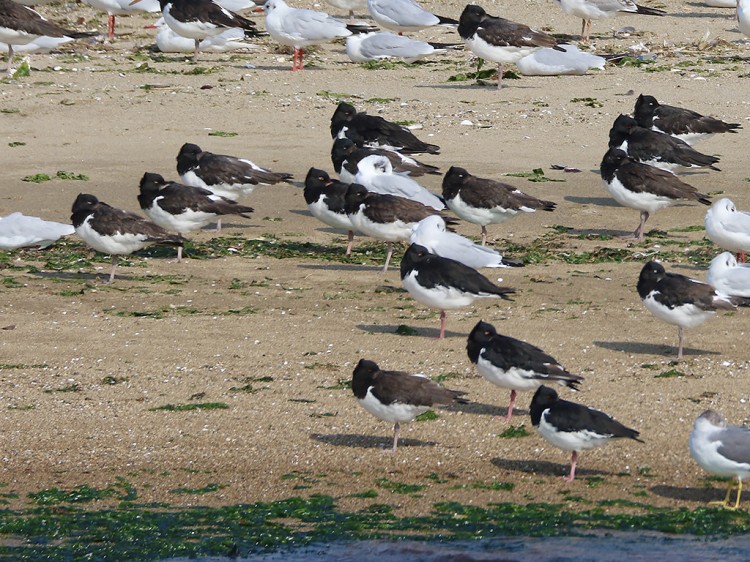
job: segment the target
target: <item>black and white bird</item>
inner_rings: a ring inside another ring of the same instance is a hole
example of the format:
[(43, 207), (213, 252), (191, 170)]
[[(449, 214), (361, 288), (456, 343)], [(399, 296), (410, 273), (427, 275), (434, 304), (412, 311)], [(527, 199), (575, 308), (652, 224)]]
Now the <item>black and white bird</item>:
[(453, 166), (446, 172), (442, 184), (442, 193), (448, 207), (461, 218), (469, 222), (481, 225), (482, 233), (482, 245), (486, 244), (487, 233), (486, 225), (500, 223), (522, 213), (530, 213), (538, 210), (553, 211), (556, 205), (554, 202), (541, 200), (524, 193), (514, 186), (490, 179), (480, 178), (472, 175), (463, 168)]
[(260, 185), (272, 185), (292, 179), (292, 173), (275, 172), (257, 165), (250, 160), (227, 155), (215, 154), (208, 151), (204, 151), (197, 145), (190, 143), (186, 143), (181, 147), (177, 157), (177, 171), (181, 181), (187, 185), (207, 189), (217, 195), (235, 201), (252, 193), (254, 189)]
[[(218, 35), (230, 28), (239, 28), (245, 31), (246, 36), (258, 36), (263, 34), (258, 32), (255, 23), (223, 7), (213, 0), (159, 0), (165, 23), (178, 35), (194, 40), (194, 61), (198, 61), (198, 55), (200, 42), (210, 36)], [(133, 4), (142, 0), (133, 0)]]
[(426, 174), (439, 175), (439, 167), (425, 164), (405, 154), (395, 151), (383, 149), (366, 147), (359, 148), (352, 140), (345, 137), (335, 139), (331, 152), (331, 159), (335, 170), (341, 180), (347, 183), (353, 183), (358, 170), (358, 163), (369, 156), (378, 155), (389, 159), (394, 173), (406, 173), (412, 177), (420, 177)]
[(72, 225), (42, 219), (38, 217), (24, 215), (18, 211), (0, 218), (0, 250), (5, 251), (26, 248), (43, 249), (53, 244), (60, 238), (74, 233), (76, 229)]
[(599, 170), (606, 190), (619, 204), (640, 211), (640, 224), (632, 236), (639, 241), (643, 241), (645, 224), (649, 217), (658, 210), (675, 204), (681, 201), (696, 201), (706, 205), (711, 205), (709, 196), (700, 192), (692, 186), (682, 181), (670, 172), (636, 161), (618, 148), (610, 148), (604, 156)]
[(79, 194), (73, 204), (71, 220), (76, 233), (91, 247), (95, 250), (112, 256), (112, 266), (109, 282), (114, 280), (116, 266), (120, 255), (128, 255), (153, 244), (179, 246), (184, 245), (185, 240), (182, 236), (174, 234), (137, 214), (113, 207), (98, 200), (96, 196), (89, 194)]
[(721, 198), (713, 203), (707, 212), (704, 221), (706, 237), (722, 249), (736, 253), (740, 261), (745, 262), (745, 253), (750, 251), (750, 212), (738, 210), (733, 201), (728, 198)]
[[(167, 230), (176, 232), (184, 236), (188, 233), (201, 228), (223, 216), (234, 215), (249, 218), (254, 209), (217, 195), (206, 189), (181, 184), (166, 180), (159, 174), (146, 172), (140, 182), (140, 192), (137, 198), (141, 208), (154, 223)], [(182, 247), (178, 246), (177, 263), (182, 260)]]
[(646, 308), (659, 319), (678, 327), (678, 360), (683, 359), (684, 329), (700, 325), (720, 311), (728, 311), (736, 309), (736, 305), (730, 297), (718, 294), (712, 286), (676, 273), (667, 273), (662, 265), (656, 262), (650, 261), (641, 270), (637, 285), (637, 291)]
[(639, 5), (631, 0), (558, 0), (560, 6), (565, 13), (571, 15), (576, 16), (582, 19), (581, 36), (581, 40), (588, 44), (591, 33), (592, 20), (605, 19), (624, 13), (657, 16), (663, 16), (667, 13), (662, 10)]
[(354, 228), (345, 208), (346, 194), (349, 188), (349, 184), (330, 178), (328, 173), (320, 169), (310, 168), (305, 180), (304, 193), (305, 200), (312, 215), (327, 225), (337, 229), (347, 230), (348, 236), (348, 243), (345, 255), (351, 255), (354, 237)]
[(446, 310), (459, 308), (470, 305), (478, 298), (499, 298), (510, 300), (509, 294), (516, 293), (514, 288), (497, 286), (477, 271), (457, 261), (432, 254), (422, 246), (411, 244), (403, 256), (400, 267), (401, 280), (404, 287), (414, 299), (426, 306), (440, 310), (440, 330), (439, 339), (443, 339), (445, 334)]
[(361, 358), (353, 372), (352, 391), (362, 407), (377, 418), (394, 424), (394, 432), (392, 452), (396, 454), (401, 423), (410, 422), (436, 405), (446, 405), (454, 403), (466, 403), (467, 401), (460, 397), (463, 393), (444, 388), (423, 375), (415, 375), (399, 371), (382, 371), (375, 362)]
[(403, 174), (394, 173), (391, 162), (387, 157), (379, 155), (371, 155), (359, 161), (357, 173), (354, 178), (355, 182), (365, 186), (371, 192), (398, 196), (413, 200), (439, 211), (445, 209), (445, 204), (441, 198), (428, 190), (413, 179)]
[(418, 30), (439, 25), (458, 25), (458, 21), (451, 18), (434, 14), (425, 9), (414, 0), (367, 0), (367, 6), (370, 14), (377, 24), (384, 28), (400, 33)]
[(674, 106), (660, 104), (654, 96), (641, 94), (636, 101), (633, 115), (639, 126), (670, 135), (692, 145), (695, 141), (705, 139), (720, 133), (737, 133), (737, 129), (742, 129), (741, 125), (737, 123), (728, 123), (716, 118), (705, 116), (691, 110)]
[(484, 378), (493, 384), (511, 390), (510, 401), (508, 406), (506, 420), (511, 421), (518, 391), (529, 391), (538, 389), (541, 385), (555, 383), (576, 390), (584, 378), (571, 373), (552, 357), (539, 348), (521, 340), (499, 334), (493, 325), (480, 320), (469, 334), (467, 342), (467, 353), (470, 360)]
[(564, 51), (553, 37), (545, 33), (534, 30), (525, 25), (503, 18), (491, 16), (481, 7), (477, 5), (469, 4), (464, 8), (459, 21), (458, 32), (465, 44), (477, 57), (497, 63), (498, 67), (498, 89), (502, 89), (503, 64), (514, 64), (519, 60), (541, 48), (551, 48)]
[(408, 241), (414, 225), (426, 217), (440, 213), (432, 208), (415, 201), (401, 197), (368, 192), (364, 186), (355, 183), (350, 185), (346, 195), (345, 208), (355, 230), (387, 243), (387, 254), (383, 270), (386, 272), (393, 253), (393, 242)]
[(11, 77), (13, 73), (12, 61), (14, 52), (14, 46), (20, 46), (25, 45), (41, 37), (61, 38), (66, 37), (74, 39), (89, 37), (96, 34), (91, 32), (78, 32), (65, 29), (53, 22), (49, 21), (33, 9), (10, 0), (0, 0), (0, 41), (8, 46), (8, 57), (7, 76)]
[(413, 226), (410, 243), (425, 247), (431, 253), (458, 261), (474, 269), (510, 267), (520, 267), (524, 265), (521, 261), (505, 258), (498, 251), (488, 247), (479, 245), (465, 237), (455, 233), (447, 231), (445, 220), (440, 215), (432, 215), (425, 218)]
[(685, 169), (706, 167), (715, 170), (720, 169), (713, 165), (719, 162), (720, 158), (698, 152), (685, 142), (666, 134), (638, 126), (636, 120), (629, 116), (622, 114), (614, 122), (609, 134), (609, 147), (618, 148), (627, 153), (630, 157), (639, 162), (650, 165), (672, 172)]
[(356, 110), (354, 106), (345, 102), (340, 102), (331, 118), (330, 130), (333, 139), (347, 137), (360, 147), (383, 148), (409, 154), (422, 153), (439, 154), (440, 147), (436, 145), (422, 142), (407, 128), (389, 121), (379, 116), (373, 116)]
[(553, 445), (565, 451), (572, 451), (570, 474), (563, 479), (567, 482), (572, 482), (575, 478), (578, 456), (581, 451), (601, 446), (614, 438), (628, 438), (643, 443), (639, 436), (639, 432), (625, 426), (602, 411), (572, 402), (560, 399), (556, 391), (546, 386), (540, 386), (534, 395), (530, 407), (530, 413), (532, 424), (543, 438)]
[[(714, 475), (729, 478), (726, 494), (724, 500), (710, 503), (719, 504), (725, 508), (735, 510), (739, 508), (742, 490), (742, 481), (750, 476), (750, 430), (744, 426), (734, 426), (728, 425), (724, 416), (712, 410), (707, 410), (696, 419), (690, 436), (689, 445), (691, 456), (701, 468)], [(737, 486), (736, 500), (732, 506), (730, 501), (731, 493), (736, 480)]]

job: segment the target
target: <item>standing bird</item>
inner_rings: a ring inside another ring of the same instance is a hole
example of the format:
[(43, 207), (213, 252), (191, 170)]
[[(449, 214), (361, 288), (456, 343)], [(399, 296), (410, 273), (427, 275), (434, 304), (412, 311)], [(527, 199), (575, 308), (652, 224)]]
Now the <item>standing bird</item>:
[(617, 148), (610, 148), (604, 156), (599, 170), (606, 190), (620, 205), (641, 211), (640, 224), (632, 236), (639, 241), (643, 241), (645, 224), (652, 213), (681, 201), (696, 201), (706, 205), (711, 205), (710, 196), (698, 192), (696, 188), (682, 181), (670, 172), (638, 162), (630, 157), (623, 151)]
[(677, 360), (683, 359), (684, 329), (700, 325), (721, 310), (727, 311), (736, 309), (736, 305), (730, 297), (719, 295), (712, 286), (676, 273), (667, 273), (662, 265), (651, 260), (642, 267), (637, 285), (637, 291), (646, 308), (659, 319), (670, 324), (678, 326), (678, 349)]
[(737, 129), (741, 129), (742, 125), (735, 123), (727, 123), (716, 118), (704, 116), (692, 110), (659, 103), (654, 96), (640, 94), (636, 102), (633, 115), (637, 123), (641, 127), (670, 135), (692, 145), (695, 141), (705, 139), (720, 133), (737, 133)]
[(428, 216), (438, 214), (439, 212), (416, 201), (402, 197), (369, 192), (364, 186), (355, 183), (350, 185), (345, 198), (345, 210), (350, 219), (354, 229), (368, 236), (387, 242), (387, 255), (382, 272), (386, 272), (393, 253), (393, 242), (406, 241), (410, 238), (413, 226)]
[(506, 421), (511, 421), (518, 391), (526, 391), (535, 390), (545, 383), (556, 383), (577, 391), (583, 377), (570, 373), (552, 357), (539, 348), (521, 340), (499, 334), (492, 325), (480, 320), (469, 334), (467, 342), (467, 352), (470, 360), (484, 378), (493, 384), (511, 390), (510, 401), (507, 411)]
[(337, 8), (344, 10), (348, 13), (349, 19), (350, 22), (354, 20), (354, 10), (357, 9), (366, 10), (367, 6), (366, 0), (326, 0), (329, 4)]
[(332, 148), (331, 157), (334, 168), (342, 181), (352, 184), (358, 171), (358, 163), (369, 156), (376, 155), (384, 156), (390, 160), (394, 173), (407, 174), (412, 177), (420, 177), (426, 174), (440, 175), (439, 168), (435, 166), (425, 164), (405, 154), (390, 150), (366, 147), (360, 148), (351, 140), (345, 137), (335, 139)]
[(750, 264), (739, 264), (734, 255), (730, 252), (722, 252), (711, 260), (706, 277), (706, 282), (714, 288), (719, 294), (734, 297), (750, 298)]
[(458, 20), (434, 14), (425, 9), (413, 0), (367, 0), (367, 6), (371, 16), (381, 27), (401, 33), (409, 31), (415, 31), (429, 27), (440, 25), (458, 25)]
[(348, 243), (345, 255), (351, 255), (354, 236), (354, 228), (351, 220), (346, 213), (345, 204), (346, 194), (350, 185), (331, 178), (326, 171), (310, 168), (305, 180), (304, 195), (305, 200), (312, 215), (327, 225), (337, 229), (342, 229), (348, 231)]
[(483, 8), (477, 5), (468, 4), (461, 14), (458, 32), (466, 45), (477, 57), (495, 62), (498, 66), (498, 89), (502, 88), (503, 64), (514, 64), (521, 59), (539, 49), (546, 47), (564, 51), (553, 37), (542, 32), (536, 31), (524, 25), (502, 18), (488, 15)]
[(7, 76), (11, 77), (13, 73), (12, 62), (15, 46), (25, 45), (43, 36), (55, 38), (61, 38), (65, 37), (73, 39), (88, 37), (97, 34), (90, 32), (78, 32), (67, 30), (48, 20), (32, 9), (17, 3), (12, 0), (0, 0), (0, 42), (5, 43), (8, 49), (8, 59)]
[(672, 172), (685, 168), (693, 168), (706, 167), (719, 171), (714, 165), (721, 159), (698, 152), (683, 141), (669, 135), (638, 126), (636, 120), (629, 116), (622, 114), (615, 120), (609, 134), (609, 148), (620, 148), (636, 161)]
[(459, 308), (470, 305), (478, 298), (500, 298), (511, 301), (508, 295), (516, 292), (514, 288), (497, 286), (475, 270), (457, 261), (432, 254), (425, 248), (416, 244), (411, 244), (401, 260), (400, 272), (403, 286), (415, 300), (429, 307), (440, 309), (440, 330), (439, 339), (443, 339), (445, 334), (446, 310)]
[(723, 249), (737, 254), (739, 261), (745, 262), (745, 253), (750, 251), (750, 213), (738, 210), (733, 202), (728, 198), (721, 198), (713, 203), (707, 212), (704, 221), (707, 238)]
[(354, 370), (351, 387), (354, 394), (363, 408), (379, 419), (394, 423), (394, 434), (392, 452), (396, 454), (401, 423), (411, 421), (437, 404), (467, 403), (466, 399), (460, 398), (461, 392), (445, 389), (423, 375), (414, 375), (399, 371), (384, 371), (373, 361), (361, 359)]
[(736, 6), (736, 14), (738, 22), (738, 27), (741, 33), (750, 38), (750, 0), (737, 0)]
[(658, 9), (641, 6), (630, 0), (558, 0), (562, 9), (566, 14), (575, 16), (582, 19), (581, 35), (581, 40), (588, 44), (591, 33), (592, 20), (598, 20), (613, 17), (621, 13), (627, 13), (656, 16), (663, 16), (667, 14), (665, 11)]
[(266, 17), (266, 29), (269, 35), (277, 42), (294, 48), (292, 71), (303, 70), (303, 48), (316, 44), (328, 42), (340, 37), (347, 37), (362, 26), (349, 25), (342, 21), (332, 17), (325, 12), (306, 9), (292, 8), (282, 0), (267, 0), (263, 7)]
[[(250, 218), (248, 214), (253, 212), (254, 208), (238, 204), (234, 201), (216, 195), (206, 189), (181, 184), (165, 180), (161, 175), (153, 173), (145, 173), (140, 182), (140, 192), (138, 199), (141, 208), (152, 221), (164, 229), (177, 232), (182, 235), (201, 228), (220, 217), (233, 214), (246, 218)], [(182, 247), (178, 246), (177, 263), (182, 260)]]
[(407, 154), (424, 153), (439, 154), (440, 146), (421, 142), (409, 129), (378, 116), (372, 116), (362, 112), (357, 112), (353, 105), (344, 102), (340, 102), (331, 118), (330, 132), (333, 139), (347, 137), (360, 147), (384, 148)]
[[(197, 62), (200, 42), (210, 36), (218, 35), (230, 28), (242, 28), (248, 36), (260, 36), (255, 23), (223, 7), (214, 0), (159, 0), (164, 20), (169, 27), (179, 35), (194, 40), (194, 62)], [(132, 0), (133, 5), (144, 0)]]
[(424, 247), (430, 252), (439, 256), (455, 260), (475, 269), (509, 267), (523, 267), (523, 263), (519, 261), (505, 258), (496, 250), (476, 244), (467, 238), (455, 233), (447, 231), (445, 220), (440, 215), (432, 215), (423, 219), (413, 227), (410, 239), (410, 244), (417, 244)]
[(172, 234), (154, 223), (134, 213), (112, 207), (90, 194), (79, 194), (73, 204), (71, 220), (76, 233), (90, 246), (95, 250), (112, 256), (112, 267), (108, 282), (113, 283), (116, 266), (120, 255), (127, 255), (153, 244), (183, 246), (186, 240), (181, 236)]
[(572, 482), (575, 477), (578, 455), (582, 450), (595, 448), (604, 445), (612, 438), (628, 438), (643, 443), (638, 437), (640, 432), (625, 426), (602, 411), (591, 408), (572, 402), (560, 399), (555, 389), (544, 386), (540, 386), (534, 395), (530, 407), (530, 413), (532, 424), (543, 438), (560, 449), (572, 452), (570, 474), (563, 479), (567, 482)]
[[(750, 430), (743, 426), (728, 426), (725, 417), (712, 410), (707, 410), (696, 419), (690, 436), (689, 445), (691, 456), (701, 468), (714, 475), (730, 478), (724, 500), (710, 503), (721, 505), (725, 508), (735, 510), (739, 508), (742, 490), (742, 480), (750, 477)], [(737, 492), (734, 507), (730, 502), (731, 493), (736, 479), (737, 485)]]
[(84, 0), (84, 2), (96, 9), (108, 13), (108, 27), (107, 38), (112, 39), (115, 35), (115, 30), (116, 16), (121, 15), (127, 15), (137, 11), (154, 12), (160, 12), (161, 8), (158, 0), (140, 0), (135, 4), (130, 0)]
[[(199, 146), (191, 143), (186, 143), (181, 147), (177, 157), (177, 171), (182, 181), (187, 185), (207, 189), (217, 195), (235, 201), (244, 196), (250, 195), (258, 185), (272, 185), (292, 179), (292, 174), (280, 172), (278, 173), (259, 166), (249, 160), (232, 156), (217, 154), (202, 150)], [(221, 230), (219, 222), (216, 230)]]
[(0, 250), (6, 251), (22, 248), (32, 248), (43, 249), (53, 244), (60, 238), (74, 233), (75, 229), (71, 225), (52, 221), (47, 221), (37, 217), (26, 216), (19, 212), (15, 212), (7, 216), (0, 218)]
[(541, 200), (526, 194), (515, 187), (498, 181), (473, 176), (465, 169), (453, 166), (445, 174), (442, 184), (442, 193), (448, 207), (461, 218), (469, 222), (481, 225), (482, 239), (482, 245), (486, 244), (487, 233), (486, 225), (500, 223), (513, 217), (522, 212), (535, 212), (536, 210), (553, 211), (556, 205), (554, 202)]
[(388, 157), (377, 155), (371, 155), (361, 160), (358, 164), (358, 171), (354, 178), (355, 182), (365, 186), (370, 192), (394, 195), (415, 201), (439, 211), (445, 209), (445, 204), (441, 198), (429, 191), (414, 180), (405, 175), (395, 173)]

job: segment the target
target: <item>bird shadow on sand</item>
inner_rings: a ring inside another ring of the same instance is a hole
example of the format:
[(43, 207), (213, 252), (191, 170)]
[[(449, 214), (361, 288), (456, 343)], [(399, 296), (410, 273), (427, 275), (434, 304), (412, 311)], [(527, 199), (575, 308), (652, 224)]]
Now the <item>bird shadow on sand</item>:
[[(504, 418), (507, 414), (507, 408), (501, 407), (494, 405), (470, 401), (467, 403), (454, 404), (447, 408), (449, 411), (456, 411), (468, 414), (476, 415), (495, 416)], [(513, 410), (521, 414), (522, 410)]]
[[(715, 18), (721, 15), (721, 13), (713, 12), (677, 12), (668, 14), (666, 15), (670, 17), (681, 18)], [(687, 4), (696, 7), (705, 8), (706, 4), (692, 3)], [(726, 14), (729, 15), (729, 12)]]
[[(399, 326), (386, 324), (384, 325), (358, 324), (357, 328), (365, 332), (372, 333), (377, 333), (397, 335), (397, 330)], [(430, 337), (436, 341), (440, 333), (439, 328), (415, 328), (412, 326), (408, 326), (417, 332), (411, 337)], [(455, 337), (462, 338), (466, 338), (468, 334), (455, 332), (447, 330), (445, 332), (445, 338)]]
[[(705, 488), (686, 487), (657, 485), (650, 488), (650, 491), (659, 496), (675, 500), (690, 501), (701, 503), (708, 503), (712, 501), (722, 501), (726, 492), (726, 488), (713, 487)], [(744, 494), (745, 499), (748, 500), (748, 495)], [(732, 492), (732, 500), (736, 496)]]
[[(52, 271), (44, 271), (39, 270), (31, 272), (26, 272), (30, 275), (45, 279), (70, 280), (88, 280), (101, 283), (109, 286), (108, 280), (110, 274), (108, 270), (106, 273), (90, 273), (74, 272)], [(118, 273), (115, 277), (114, 282), (121, 281), (132, 280), (134, 276), (122, 275)]]
[[(388, 437), (357, 434), (322, 434), (312, 433), (309, 438), (319, 442), (338, 447), (345, 447), (371, 449), (379, 449), (390, 450), (392, 446), (393, 442), (392, 436)], [(400, 437), (398, 443), (398, 448), (407, 447), (432, 447), (436, 446), (436, 442)]]
[(570, 196), (564, 196), (563, 199), (569, 202), (580, 204), (586, 204), (605, 207), (618, 207), (623, 208), (614, 199), (607, 197), (592, 197)]
[(301, 264), (296, 267), (303, 269), (317, 270), (350, 271), (373, 272), (382, 272), (382, 266), (370, 266), (359, 264), (338, 264), (329, 263), (325, 264)]
[[(554, 476), (567, 476), (570, 471), (570, 465), (566, 464), (562, 464), (539, 460), (517, 460), (498, 458), (492, 458), (491, 463), (496, 467), (503, 470), (516, 472), (531, 473), (539, 475)], [(612, 473), (595, 469), (585, 468), (579, 466), (576, 470), (576, 477), (597, 476), (608, 476)]]
[[(675, 346), (637, 342), (612, 342), (594, 341), (593, 344), (604, 349), (626, 353), (638, 354), (659, 355), (667, 356), (676, 355), (677, 349)], [(683, 350), (683, 355), (721, 355), (716, 351), (703, 350), (685, 347)]]

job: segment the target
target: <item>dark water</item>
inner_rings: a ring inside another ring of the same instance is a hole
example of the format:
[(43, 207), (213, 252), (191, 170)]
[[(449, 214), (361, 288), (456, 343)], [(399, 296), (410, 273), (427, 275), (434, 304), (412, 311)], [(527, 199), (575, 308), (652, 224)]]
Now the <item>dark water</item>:
[[(203, 562), (439, 562), (519, 562), (525, 561), (542, 562), (712, 562), (750, 562), (750, 537), (735, 537), (722, 539), (667, 535), (658, 533), (603, 533), (581, 537), (526, 538), (520, 537), (442, 543), (369, 541), (315, 545), (272, 553), (239, 558), (209, 558), (197, 559)], [(189, 559), (172, 559), (164, 562), (187, 562)]]

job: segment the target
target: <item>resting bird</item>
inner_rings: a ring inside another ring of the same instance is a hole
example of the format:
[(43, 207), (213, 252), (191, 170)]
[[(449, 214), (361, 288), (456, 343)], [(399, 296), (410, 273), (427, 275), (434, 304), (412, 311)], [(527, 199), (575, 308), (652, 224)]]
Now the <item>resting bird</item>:
[(511, 301), (509, 295), (515, 292), (514, 288), (497, 286), (477, 271), (457, 261), (432, 254), (425, 248), (416, 244), (411, 244), (402, 258), (400, 269), (402, 284), (412, 297), (422, 304), (440, 310), (440, 333), (438, 339), (443, 339), (445, 335), (446, 310), (459, 308), (470, 305), (478, 298), (500, 298)]
[(468, 357), (483, 377), (493, 384), (511, 390), (510, 400), (507, 412), (506, 420), (511, 421), (518, 391), (536, 390), (544, 383), (556, 383), (576, 391), (583, 377), (571, 373), (552, 357), (539, 348), (524, 341), (497, 333), (495, 327), (488, 323), (479, 320), (468, 336), (467, 345)]
[(565, 451), (571, 451), (571, 466), (569, 474), (564, 480), (571, 483), (575, 478), (578, 456), (581, 451), (601, 446), (614, 438), (628, 438), (643, 443), (639, 437), (639, 432), (627, 427), (601, 411), (572, 402), (561, 400), (554, 389), (542, 385), (535, 393), (530, 406), (530, 413), (532, 424), (545, 439), (553, 445)]
[(75, 233), (73, 225), (44, 220), (37, 217), (23, 215), (19, 211), (4, 217), (0, 217), (0, 250), (6, 251), (24, 248), (33, 248), (42, 249), (54, 244), (59, 238)]
[(414, 375), (399, 371), (384, 371), (373, 361), (361, 359), (353, 371), (351, 389), (362, 407), (376, 417), (394, 424), (394, 432), (392, 452), (396, 454), (401, 423), (410, 422), (437, 404), (467, 403), (465, 399), (460, 398), (461, 392), (446, 389), (422, 375)]
[(730, 297), (718, 294), (712, 286), (676, 273), (667, 273), (662, 265), (656, 262), (650, 261), (643, 266), (637, 284), (637, 291), (646, 308), (659, 319), (670, 324), (678, 326), (678, 349), (677, 360), (683, 359), (684, 329), (698, 326), (713, 316), (719, 311), (728, 311), (736, 309), (736, 305)]
[(636, 102), (633, 115), (639, 126), (670, 135), (690, 144), (698, 140), (705, 139), (720, 133), (735, 133), (742, 128), (740, 124), (734, 123), (727, 123), (721, 120), (703, 115), (691, 110), (659, 103), (654, 96), (640, 94)]
[(498, 79), (497, 88), (502, 89), (503, 64), (514, 64), (524, 57), (544, 47), (564, 51), (553, 37), (545, 33), (534, 30), (525, 25), (502, 18), (488, 15), (482, 7), (468, 3), (461, 14), (458, 32), (466, 45), (476, 56), (497, 63), (498, 69)]
[(590, 40), (592, 20), (609, 18), (617, 15), (620, 13), (626, 13), (657, 16), (663, 16), (667, 13), (662, 10), (639, 5), (632, 0), (558, 0), (561, 8), (567, 14), (576, 16), (582, 19), (581, 36), (581, 40), (588, 44)]
[(112, 256), (112, 267), (108, 283), (113, 283), (117, 263), (120, 255), (127, 255), (153, 244), (183, 246), (186, 240), (181, 236), (172, 234), (154, 223), (134, 213), (112, 207), (90, 194), (79, 194), (72, 207), (71, 221), (77, 234), (90, 246), (95, 250)]
[(707, 238), (723, 249), (736, 253), (739, 261), (745, 262), (745, 253), (750, 251), (750, 212), (738, 210), (733, 201), (728, 198), (721, 198), (713, 203), (707, 212), (704, 221)]
[(617, 148), (610, 148), (604, 156), (599, 169), (605, 188), (616, 201), (626, 207), (640, 210), (640, 224), (632, 236), (639, 241), (643, 241), (646, 220), (656, 211), (682, 201), (695, 201), (707, 205), (711, 204), (709, 196), (700, 192), (692, 186), (682, 181), (670, 172), (637, 161), (631, 158), (623, 151)]

